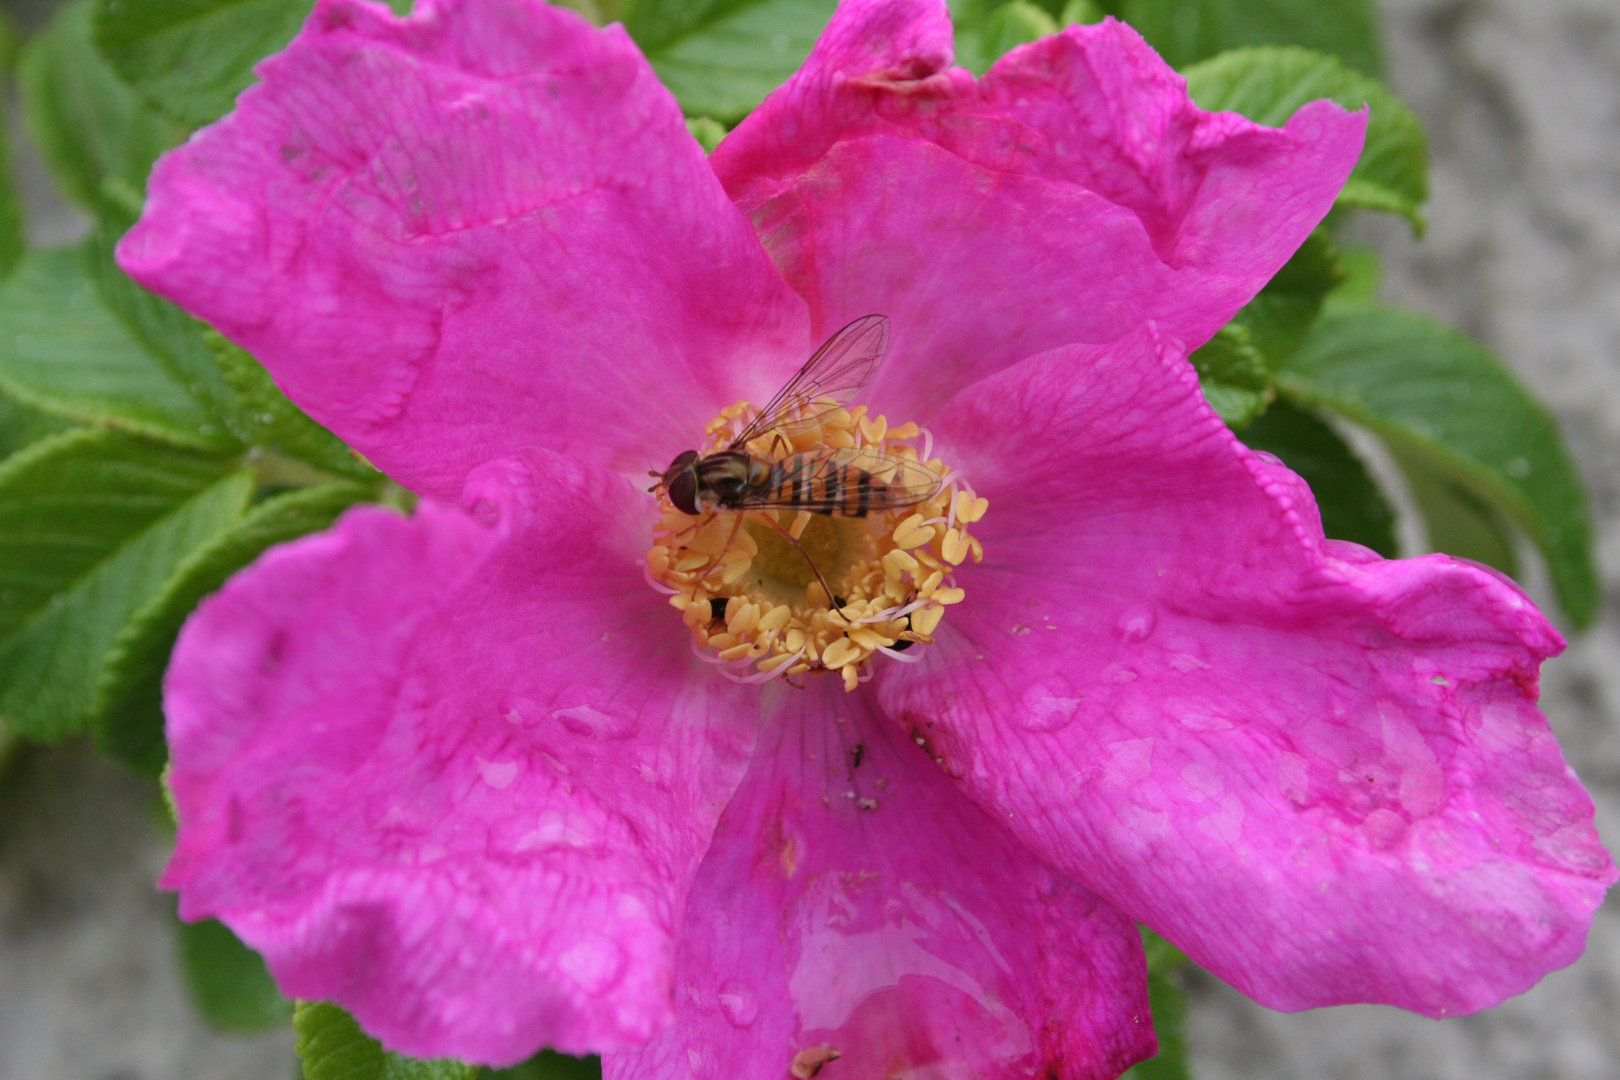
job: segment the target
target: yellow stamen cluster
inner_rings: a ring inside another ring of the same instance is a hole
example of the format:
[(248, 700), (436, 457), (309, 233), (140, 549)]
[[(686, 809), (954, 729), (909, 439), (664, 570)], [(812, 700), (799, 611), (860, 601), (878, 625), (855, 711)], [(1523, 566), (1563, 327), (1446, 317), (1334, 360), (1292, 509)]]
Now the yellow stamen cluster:
[[(967, 559), (983, 560), (983, 545), (968, 532), (989, 505), (938, 459), (923, 461), (915, 443), (926, 438), (915, 423), (891, 427), (883, 416), (870, 417), (863, 405), (847, 411), (824, 401), (803, 404), (800, 413), (819, 414), (815, 426), (766, 432), (741, 449), (773, 464), (797, 453), (826, 449), (870, 448), (881, 454), (922, 464), (944, 481), (923, 504), (874, 511), (864, 518), (810, 513), (802, 510), (708, 510), (694, 518), (677, 510), (660, 489), (662, 514), (647, 561), (650, 580), (670, 594), (670, 604), (681, 611), (700, 651), (707, 651), (730, 677), (752, 682), (807, 673), (840, 673), (846, 689), (854, 690), (868, 661), (881, 650), (902, 660), (909, 645), (931, 642), (947, 606), (962, 601), (965, 592), (953, 582), (953, 570)], [(726, 409), (708, 426), (709, 454), (727, 447), (755, 412), (753, 405), (743, 401)], [(838, 605), (827, 595), (815, 573), (835, 592)]]

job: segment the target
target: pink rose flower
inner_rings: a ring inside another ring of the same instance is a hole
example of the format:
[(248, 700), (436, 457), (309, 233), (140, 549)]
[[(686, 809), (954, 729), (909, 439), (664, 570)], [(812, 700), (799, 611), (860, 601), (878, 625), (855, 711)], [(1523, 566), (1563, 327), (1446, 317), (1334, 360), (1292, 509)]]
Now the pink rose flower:
[[(1109, 21), (1017, 48), (979, 81), (951, 63), (951, 22), (939, 0), (847, 0), (802, 70), (706, 158), (629, 37), (534, 0), (425, 0), (408, 20), (364, 0), (327, 0), (231, 114), (158, 163), (145, 216), (118, 249), (122, 267), (250, 349), (308, 412), (423, 499), (413, 516), (355, 509), (331, 531), (274, 549), (203, 605), (184, 631), (165, 684), (179, 837), (166, 877), (188, 919), (217, 915), (263, 955), (287, 994), (339, 1001), (388, 1046), (412, 1054), (511, 1064), (543, 1045), (603, 1053), (610, 1078), (1110, 1077), (1152, 1051), (1138, 919), (1258, 1001), (1280, 1009), (1379, 1001), (1439, 1017), (1490, 1007), (1575, 959), (1614, 869), (1592, 830), (1593, 810), (1535, 706), (1538, 667), (1563, 641), (1516, 587), (1489, 570), (1440, 555), (1395, 562), (1323, 537), (1310, 491), (1278, 461), (1246, 451), (1205, 404), (1186, 358), (1263, 285), (1325, 214), (1360, 150), (1365, 118), (1320, 101), (1277, 130), (1194, 107), (1181, 81), (1128, 27)], [(729, 680), (649, 578), (660, 503), (645, 486), (731, 402), (764, 400), (835, 329), (868, 312), (888, 315), (893, 337), (868, 397), (873, 413), (924, 425), (938, 459), (991, 505), (973, 528), (983, 562), (920, 547), (962, 590), (926, 642), (849, 662), (857, 689), (817, 673), (750, 686)]]

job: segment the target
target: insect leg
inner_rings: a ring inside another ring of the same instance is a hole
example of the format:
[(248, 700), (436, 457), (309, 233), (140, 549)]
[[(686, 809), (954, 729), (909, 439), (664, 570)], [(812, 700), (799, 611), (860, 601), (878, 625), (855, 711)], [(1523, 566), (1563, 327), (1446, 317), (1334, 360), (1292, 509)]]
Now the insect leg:
[(710, 561), (704, 569), (702, 576), (706, 576), (718, 566), (726, 553), (730, 551), (743, 522), (744, 514), (738, 513), (735, 518), (732, 528), (725, 543), (718, 554), (712, 557)]
[(775, 529), (804, 557), (812, 572), (828, 598), (828, 602), (836, 609), (840, 609), (844, 606), (837, 598), (822, 574), (801, 543), (791, 532), (777, 521), (773, 513), (767, 512), (761, 516)]

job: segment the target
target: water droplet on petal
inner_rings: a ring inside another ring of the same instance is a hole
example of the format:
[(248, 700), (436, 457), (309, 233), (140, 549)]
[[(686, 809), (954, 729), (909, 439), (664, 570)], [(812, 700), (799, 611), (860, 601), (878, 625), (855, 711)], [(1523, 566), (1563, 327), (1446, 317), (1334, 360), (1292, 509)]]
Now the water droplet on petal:
[(496, 789), (503, 789), (510, 785), (520, 769), (520, 763), (516, 761), (497, 762), (476, 757), (477, 768), (484, 782)]
[(1396, 812), (1379, 807), (1369, 813), (1363, 823), (1363, 829), (1374, 849), (1386, 850), (1400, 841), (1407, 829), (1406, 821)]
[(588, 705), (580, 705), (572, 707), (553, 710), (551, 716), (574, 734), (609, 740), (627, 737), (635, 731), (637, 724), (633, 717), (609, 714)]
[(577, 983), (588, 996), (598, 997), (609, 991), (621, 981), (626, 967), (625, 955), (621, 947), (607, 937), (592, 935), (579, 941), (557, 957), (557, 966), (562, 972)]
[(1051, 732), (1062, 728), (1073, 720), (1082, 703), (1082, 697), (1066, 686), (1051, 687), (1040, 685), (1033, 687), (1024, 694), (1019, 706), (1013, 713), (1013, 719), (1021, 727), (1034, 732)]
[(1150, 637), (1156, 628), (1157, 618), (1156, 608), (1148, 604), (1137, 604), (1129, 607), (1123, 612), (1116, 624), (1117, 631), (1122, 641), (1127, 644), (1139, 643)]
[(695, 1046), (687, 1048), (687, 1060), (692, 1073), (699, 1080), (714, 1080), (718, 1073), (718, 1068), (715, 1062), (712, 1050), (707, 1047)]
[(721, 1011), (728, 1021), (735, 1027), (740, 1029), (749, 1027), (757, 1017), (759, 1009), (757, 998), (752, 989), (737, 980), (729, 980), (719, 988), (718, 998)]
[(601, 849), (605, 839), (601, 825), (584, 814), (572, 814), (550, 808), (537, 815), (535, 827), (519, 836), (513, 849), (515, 853), (560, 850), (592, 853)]
[(497, 713), (502, 719), (516, 727), (522, 728), (532, 724), (544, 715), (543, 710), (533, 701), (525, 697), (510, 697), (502, 700), (496, 706)]

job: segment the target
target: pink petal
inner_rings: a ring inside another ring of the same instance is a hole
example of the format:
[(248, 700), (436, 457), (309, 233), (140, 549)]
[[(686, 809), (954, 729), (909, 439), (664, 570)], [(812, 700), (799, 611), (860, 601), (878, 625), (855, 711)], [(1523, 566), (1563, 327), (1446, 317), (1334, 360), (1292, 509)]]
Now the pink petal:
[(1201, 399), (1194, 374), (1177, 351), (1146, 330), (1111, 346), (1061, 349), (1001, 372), (949, 402), (933, 424), (943, 454), (955, 454), (993, 509), (977, 527), (988, 557), (958, 575), (967, 595), (921, 663), (885, 670), (878, 696), (968, 789), (1039, 853), (1261, 1003), (1285, 1010), (1358, 1001), (1389, 1003), (1438, 1017), (1492, 1006), (1576, 958), (1614, 870), (1592, 827), (1593, 808), (1535, 705), (1538, 663), (1563, 647), (1556, 632), (1517, 589), (1491, 570), (1443, 556), (1388, 562), (1357, 546), (1324, 541), (1309, 490), (1290, 472), (1243, 449)]
[(181, 831), (164, 886), (180, 890), (183, 917), (218, 916), (261, 953), (288, 995), (339, 1001), (388, 1046), (414, 1055), (511, 1064), (547, 1044), (578, 1053), (641, 1043), (669, 1016), (673, 938), (690, 883), (724, 802), (742, 773), (755, 724), (757, 695), (715, 678), (691, 653), (683, 626), (646, 586), (640, 562), (649, 527), (646, 497), (607, 473), (536, 450), (480, 469), (468, 484), (470, 513), (426, 501), (410, 520), (378, 507), (352, 511), (330, 532), (275, 549), (201, 607), (184, 630), (166, 682), (168, 729)]
[(943, 0), (845, 0), (803, 70), (738, 127), (712, 156), (715, 170), (754, 223), (788, 281), (809, 301), (819, 333), (868, 311), (886, 312), (895, 323), (890, 357), (879, 379), (909, 418), (924, 419), (958, 387), (1025, 357), (1070, 342), (1109, 342), (1150, 319), (1192, 348), (1207, 339), (1272, 276), (1329, 208), (1360, 153), (1366, 119), (1325, 101), (1307, 104), (1280, 130), (1261, 127), (1233, 114), (1207, 114), (1193, 105), (1180, 78), (1130, 28), (1116, 22), (1076, 28), (1012, 51), (980, 81), (951, 63), (950, 22)]
[(454, 498), (471, 467), (522, 446), (541, 445), (630, 473), (666, 465), (723, 405), (781, 382), (808, 344), (803, 305), (780, 280), (747, 223), (722, 191), (677, 107), (620, 26), (597, 30), (573, 13), (535, 0), (425, 0), (407, 21), (360, 0), (324, 0), (289, 50), (265, 62), (235, 112), (159, 161), (142, 220), (119, 246), (119, 262), (134, 278), (215, 325), (258, 357), (295, 401), (396, 479), (420, 491)]
[(1141, 944), (1132, 921), (1046, 868), (997, 823), (954, 791), (948, 778), (861, 695), (847, 695), (828, 679), (813, 679), (806, 690), (777, 686), (751, 769), (723, 817), (692, 892), (676, 965), (676, 1022), (642, 1050), (605, 1059), (608, 1080), (783, 1080), (797, 1056), (828, 1046), (842, 1055), (821, 1068), (819, 1080), (873, 1080), (887, 1076), (1108, 1079), (1153, 1051)]

